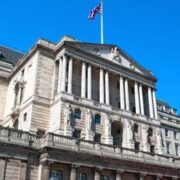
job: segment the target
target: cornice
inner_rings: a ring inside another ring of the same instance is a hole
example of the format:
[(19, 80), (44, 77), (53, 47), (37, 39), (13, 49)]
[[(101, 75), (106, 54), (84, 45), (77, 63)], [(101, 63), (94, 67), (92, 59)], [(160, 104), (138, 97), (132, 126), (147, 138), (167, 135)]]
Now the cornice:
[[(62, 45), (66, 45), (64, 46), (67, 47), (65, 46), (70, 47), (78, 51), (80, 51), (80, 52), (92, 57), (96, 59), (99, 59), (106, 62), (107, 63), (118, 66), (119, 67), (124, 68), (126, 70), (131, 72), (132, 73), (137, 74), (143, 76), (143, 75), (137, 72), (129, 70), (129, 69), (123, 66), (118, 65), (110, 61), (105, 58), (89, 53), (88, 52), (74, 46), (67, 42), (66, 42)], [(149, 73), (146, 69), (142, 67), (136, 62), (135, 61), (134, 59), (129, 56), (121, 49), (120, 49), (122, 54), (128, 58), (128, 60), (129, 60), (134, 63), (136, 63), (137, 66), (149, 75), (145, 76), (149, 78), (154, 82), (158, 81), (157, 80), (154, 76)]]
[(88, 63), (93, 64), (97, 66), (101, 67), (105, 69), (107, 69), (111, 72), (116, 73), (114, 74), (120, 75), (126, 77), (135, 81), (138, 81), (143, 84), (155, 88), (155, 84), (154, 86), (155, 80), (153, 81), (151, 78), (147, 77), (144, 76), (139, 73), (130, 71), (129, 69), (122, 66), (116, 64), (112, 62), (101, 57), (98, 57), (80, 50), (73, 47), (65, 47), (65, 53), (67, 56), (71, 56), (74, 58), (81, 59), (79, 60), (85, 61)]

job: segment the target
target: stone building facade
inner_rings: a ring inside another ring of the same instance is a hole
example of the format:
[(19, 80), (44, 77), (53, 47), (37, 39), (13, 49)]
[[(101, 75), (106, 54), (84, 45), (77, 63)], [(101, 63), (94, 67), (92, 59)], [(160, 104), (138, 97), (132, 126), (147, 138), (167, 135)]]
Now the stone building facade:
[(176, 110), (166, 103), (156, 99), (156, 77), (138, 63), (121, 49), (115, 45), (84, 43), (65, 35), (60, 42), (56, 44), (44, 39), (39, 39), (26, 55), (0, 45), (0, 123), (0, 179), (41, 180), (126, 180), (167, 180), (180, 178), (180, 119)]

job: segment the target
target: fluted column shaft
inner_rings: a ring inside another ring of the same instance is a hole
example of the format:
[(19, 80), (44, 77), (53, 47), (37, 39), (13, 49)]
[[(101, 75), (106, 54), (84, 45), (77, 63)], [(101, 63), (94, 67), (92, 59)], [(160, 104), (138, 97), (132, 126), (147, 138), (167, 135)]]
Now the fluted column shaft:
[(138, 84), (136, 81), (134, 84), (135, 98), (135, 105), (136, 109), (135, 107), (136, 111), (136, 114), (140, 114), (140, 110), (139, 101), (139, 95), (138, 88)]
[(82, 67), (81, 80), (81, 97), (85, 98), (86, 96), (86, 63), (84, 62), (82, 62)]
[(141, 114), (144, 115), (144, 104), (143, 91), (142, 85), (140, 83), (139, 87), (139, 91), (140, 101), (140, 106)]
[(97, 171), (95, 171), (94, 180), (100, 180), (100, 175), (99, 171), (95, 170)]
[(70, 93), (71, 95), (72, 91), (72, 81), (73, 67), (73, 62), (72, 58), (70, 59), (69, 60), (68, 73), (68, 93)]
[(125, 98), (126, 106), (126, 110), (129, 111), (130, 110), (129, 99), (129, 91), (128, 80), (126, 77), (125, 82)]
[(66, 56), (63, 56), (62, 70), (61, 78), (62, 76), (61, 81), (61, 91), (63, 91), (64, 93), (66, 86), (66, 76), (67, 72), (66, 74), (67, 61)]
[(87, 98), (90, 99), (92, 98), (92, 68), (90, 64), (88, 67), (88, 91)]
[(109, 73), (107, 70), (105, 73), (105, 95), (106, 99), (105, 97), (106, 103), (108, 106), (109, 104)]
[(155, 90), (152, 90), (153, 100), (154, 116), (154, 118), (157, 119), (158, 118), (157, 107), (157, 103), (156, 99)]
[(100, 103), (104, 103), (104, 70), (102, 69), (100, 69), (100, 73), (99, 82), (99, 95), (100, 101), (99, 99)]
[(149, 108), (149, 112), (150, 118), (153, 118), (154, 117), (153, 113), (153, 109), (152, 96), (152, 92), (150, 87), (148, 87), (148, 94)]
[(123, 111), (125, 108), (124, 94), (124, 80), (122, 76), (120, 76), (120, 83), (119, 81), (120, 87), (120, 106)]
[(72, 167), (70, 175), (70, 180), (76, 180), (76, 168), (74, 168)]

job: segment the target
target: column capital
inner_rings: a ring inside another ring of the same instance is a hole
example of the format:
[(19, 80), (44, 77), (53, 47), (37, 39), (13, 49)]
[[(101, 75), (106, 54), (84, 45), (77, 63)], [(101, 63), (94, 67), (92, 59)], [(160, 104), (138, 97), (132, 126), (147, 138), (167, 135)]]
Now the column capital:
[(99, 173), (102, 171), (103, 171), (103, 167), (98, 167), (100, 166), (96, 167), (95, 166), (95, 171)]
[(71, 164), (71, 168), (74, 170), (76, 170), (81, 166), (78, 164)]
[(140, 178), (144, 178), (147, 174), (148, 173), (143, 173), (145, 172), (139, 174)]
[(157, 180), (161, 180), (163, 177), (163, 175), (157, 175), (156, 178)]
[(121, 175), (122, 174), (126, 171), (123, 169), (118, 169), (116, 172), (116, 173)]

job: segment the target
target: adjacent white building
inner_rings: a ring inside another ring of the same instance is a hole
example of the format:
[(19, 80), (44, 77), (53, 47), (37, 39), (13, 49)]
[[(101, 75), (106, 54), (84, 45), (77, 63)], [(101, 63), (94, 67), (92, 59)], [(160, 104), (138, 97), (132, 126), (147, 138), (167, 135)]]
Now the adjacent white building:
[[(0, 179), (14, 178), (19, 179), (44, 179), (99, 180), (128, 180), (143, 179), (147, 180), (160, 179), (180, 179), (180, 118), (177, 114), (177, 111), (164, 102), (156, 99), (156, 77), (137, 62), (116, 45), (97, 44), (80, 42), (66, 35), (58, 44), (42, 39), (38, 40), (28, 53), (24, 55), (11, 49), (0, 46), (0, 99), (1, 103), (0, 110), (0, 120), (1, 124), (0, 131), (0, 154)], [(9, 57), (5, 51), (11, 52)]]

